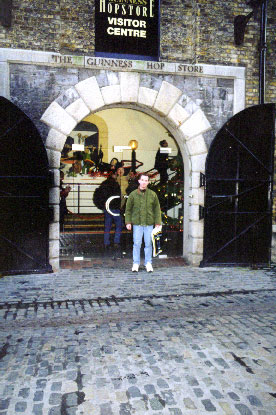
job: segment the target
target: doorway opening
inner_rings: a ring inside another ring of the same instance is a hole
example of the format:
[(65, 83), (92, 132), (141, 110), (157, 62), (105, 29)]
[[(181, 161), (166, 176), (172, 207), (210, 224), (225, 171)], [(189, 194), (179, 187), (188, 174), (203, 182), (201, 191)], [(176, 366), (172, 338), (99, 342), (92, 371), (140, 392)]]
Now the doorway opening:
[[(138, 110), (123, 108), (112, 108), (103, 110), (89, 115), (77, 125), (67, 138), (65, 145), (61, 154), (61, 163), (62, 189), (71, 188), (66, 197), (66, 209), (65, 214), (60, 223), (60, 263), (63, 267), (67, 261), (80, 260), (86, 262), (92, 259), (112, 258), (116, 259), (125, 258), (132, 258), (132, 234), (123, 226), (119, 246), (114, 249), (115, 223), (111, 227), (110, 238), (111, 250), (107, 251), (104, 246), (105, 224), (103, 210), (96, 206), (94, 193), (115, 169), (116, 179), (120, 187), (122, 196), (120, 207), (123, 219), (125, 203), (130, 191), (135, 189), (137, 185), (137, 176), (141, 173), (147, 173), (150, 177), (150, 183), (149, 187), (157, 193), (162, 211), (163, 230), (161, 243), (162, 247), (161, 258), (183, 256), (183, 248), (184, 182), (184, 167), (181, 153), (177, 144), (170, 132), (160, 123), (152, 117)], [(158, 150), (160, 155), (161, 146), (161, 157), (166, 163), (164, 171), (158, 164)], [(164, 141), (168, 143), (167, 150), (162, 149)], [(112, 201), (109, 207), (112, 213)]]

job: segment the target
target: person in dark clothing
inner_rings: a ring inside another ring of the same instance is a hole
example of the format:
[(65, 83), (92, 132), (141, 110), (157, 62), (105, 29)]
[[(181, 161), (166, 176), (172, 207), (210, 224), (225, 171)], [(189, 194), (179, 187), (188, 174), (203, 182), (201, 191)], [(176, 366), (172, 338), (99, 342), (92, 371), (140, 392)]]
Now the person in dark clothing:
[(116, 173), (112, 172), (108, 178), (95, 190), (93, 197), (93, 201), (96, 207), (104, 211), (104, 220), (105, 224), (104, 233), (104, 246), (107, 250), (110, 246), (110, 233), (113, 221), (115, 224), (115, 228), (114, 247), (119, 249), (121, 236), (123, 225), (123, 223), (120, 211), (121, 197), (121, 193), (120, 186), (116, 180)]
[[(160, 148), (159, 149), (156, 154), (154, 168), (159, 172), (160, 178), (160, 184), (165, 184), (168, 180), (168, 175), (167, 171), (169, 162), (168, 154), (166, 153), (161, 153)], [(168, 147), (168, 144), (166, 140), (161, 140), (159, 144), (160, 144), (160, 147)]]
[(134, 172), (130, 171), (129, 174), (128, 185), (126, 189), (126, 194), (128, 195), (133, 191), (137, 189), (139, 185), (138, 178), (135, 174)]
[(64, 231), (64, 227), (65, 215), (69, 213), (68, 209), (67, 208), (66, 199), (68, 195), (71, 190), (71, 188), (68, 184), (65, 188), (63, 185), (64, 176), (64, 172), (62, 171), (60, 171), (60, 231)]

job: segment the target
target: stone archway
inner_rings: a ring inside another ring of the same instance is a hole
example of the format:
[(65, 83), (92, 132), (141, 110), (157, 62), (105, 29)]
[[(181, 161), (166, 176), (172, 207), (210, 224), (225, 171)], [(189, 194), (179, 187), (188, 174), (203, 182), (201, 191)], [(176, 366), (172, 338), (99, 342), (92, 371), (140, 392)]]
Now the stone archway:
[(202, 110), (178, 88), (171, 83), (163, 81), (159, 87), (150, 88), (140, 85), (140, 73), (134, 72), (112, 72), (112, 76), (107, 76), (108, 85), (101, 87), (95, 76), (85, 79), (66, 92), (66, 103), (63, 107), (55, 101), (49, 106), (41, 117), (41, 121), (48, 125), (50, 129), (46, 142), (49, 164), (54, 173), (55, 180), (54, 185), (50, 190), (50, 204), (54, 209), (54, 221), (50, 224), (49, 241), (50, 262), (54, 270), (59, 269), (59, 178), (60, 156), (67, 137), (78, 123), (89, 114), (101, 110), (119, 106), (136, 109), (146, 113), (154, 118), (166, 127), (171, 132), (178, 144), (184, 161), (185, 177), (184, 192), (185, 196), (184, 205), (184, 250), (183, 254), (191, 264), (198, 265), (202, 258), (203, 248), (203, 222), (199, 218), (199, 205), (204, 205), (204, 191), (200, 186), (200, 173), (205, 171), (205, 161), (207, 153), (207, 148), (202, 134), (211, 128), (210, 124)]

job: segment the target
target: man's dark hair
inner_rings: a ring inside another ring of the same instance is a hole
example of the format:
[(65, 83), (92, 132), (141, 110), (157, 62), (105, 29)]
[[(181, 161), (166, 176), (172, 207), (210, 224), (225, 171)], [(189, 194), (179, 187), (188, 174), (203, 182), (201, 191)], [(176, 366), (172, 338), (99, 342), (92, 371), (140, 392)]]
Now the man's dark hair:
[(139, 173), (138, 178), (139, 181), (141, 178), (141, 176), (145, 176), (148, 177), (149, 181), (150, 180), (150, 176), (146, 173)]

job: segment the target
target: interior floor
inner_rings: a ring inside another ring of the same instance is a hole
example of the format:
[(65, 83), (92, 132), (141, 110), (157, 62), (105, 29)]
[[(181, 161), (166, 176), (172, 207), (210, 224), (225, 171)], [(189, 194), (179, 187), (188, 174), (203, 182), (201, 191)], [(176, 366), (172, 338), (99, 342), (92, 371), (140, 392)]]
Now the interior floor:
[[(120, 246), (115, 248), (113, 244), (115, 229), (114, 224), (110, 234), (111, 245), (109, 249), (105, 249), (103, 241), (104, 237), (104, 222), (103, 215), (68, 215), (65, 222), (64, 226), (61, 230), (60, 235), (60, 262), (65, 266), (72, 262), (84, 261), (83, 266), (87, 265), (87, 262), (91, 261), (94, 262), (99, 259), (100, 263), (109, 261), (128, 260), (132, 260), (132, 232), (127, 231), (124, 227), (121, 236)], [(170, 258), (182, 258), (182, 244), (183, 233), (177, 229), (173, 229), (164, 225), (162, 230), (161, 247), (162, 251), (157, 259), (162, 260)], [(142, 244), (141, 257), (143, 261), (143, 246)]]

